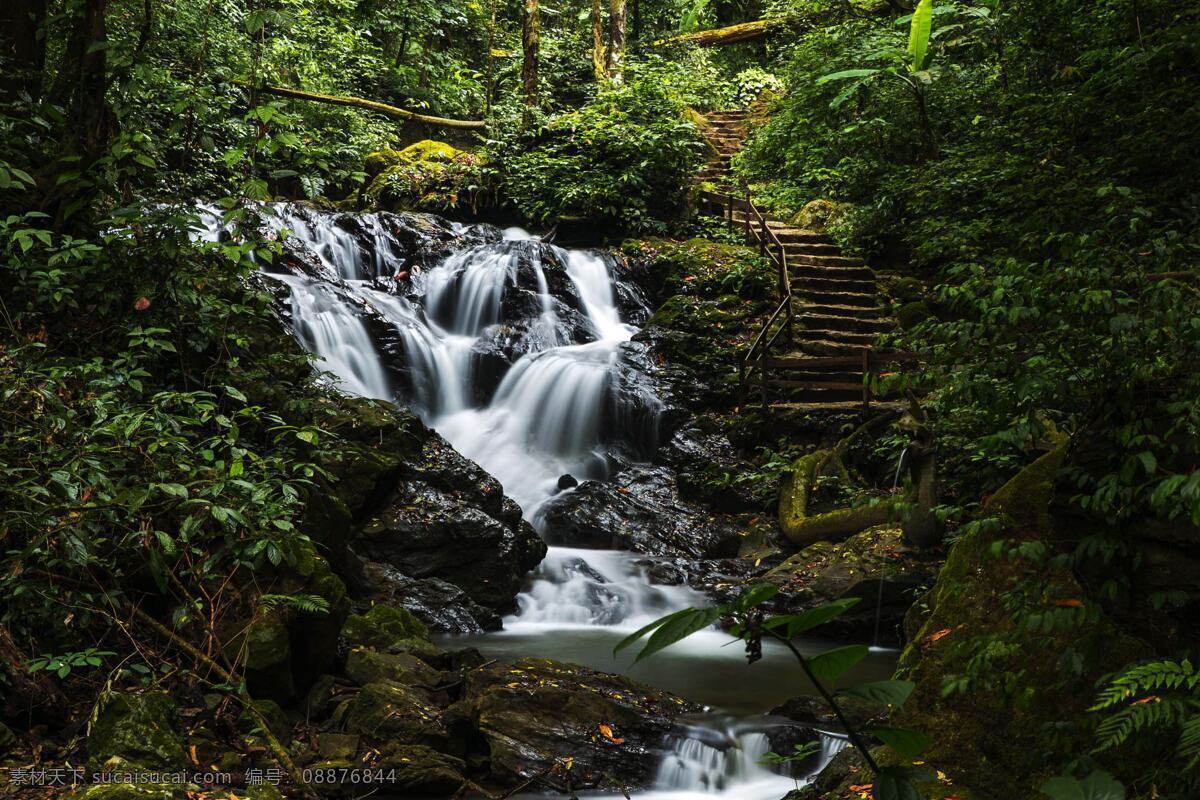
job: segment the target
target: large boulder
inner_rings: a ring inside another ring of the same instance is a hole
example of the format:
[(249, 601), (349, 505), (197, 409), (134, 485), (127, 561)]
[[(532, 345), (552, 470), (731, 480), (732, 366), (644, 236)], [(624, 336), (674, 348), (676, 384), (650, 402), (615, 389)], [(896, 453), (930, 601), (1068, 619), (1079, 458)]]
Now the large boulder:
[(938, 557), (906, 544), (899, 526), (879, 526), (855, 535), (842, 542), (818, 542), (806, 547), (763, 575), (762, 579), (781, 587), (774, 601), (776, 609), (785, 613), (793, 613), (835, 600), (851, 597), (861, 598), (855, 606), (823, 627), (822, 633), (839, 637), (873, 640), (877, 637), (880, 644), (902, 644), (904, 617), (922, 589), (931, 583), (939, 564)]
[(632, 465), (606, 481), (584, 481), (572, 490), (562, 492), (546, 502), (539, 511), (539, 519), (547, 541), (552, 544), (582, 547), (626, 549), (645, 554), (712, 558), (737, 556), (741, 531), (723, 518), (715, 516), (704, 507), (681, 499), (675, 476), (669, 469), (650, 465)]
[(517, 786), (535, 775), (562, 789), (612, 788), (622, 786), (635, 790), (651, 784), (662, 756), (663, 739), (675, 728), (675, 721), (681, 714), (697, 712), (699, 707), (670, 694), (652, 689), (624, 676), (603, 673), (575, 665), (540, 659), (523, 659), (514, 663), (473, 670), (468, 677), (465, 701), (478, 739), (484, 746), (489, 772), (489, 781), (501, 786)]
[(177, 730), (176, 705), (167, 693), (158, 691), (139, 694), (120, 692), (111, 694), (103, 704), (91, 727), (86, 743), (90, 767), (98, 768), (113, 757), (145, 769), (176, 770), (186, 763), (182, 741)]
[(475, 464), (460, 455), (438, 435), (430, 430), (420, 452), (405, 466), (401, 480), (381, 509), (366, 520), (355, 543), (357, 552), (370, 558), (388, 563), (406, 575), (416, 578), (439, 578), (459, 587), (474, 601), (486, 607), (502, 611), (510, 610), (525, 575), (544, 558), (545, 545), (521, 515), (520, 509), (504, 495), (499, 483)]

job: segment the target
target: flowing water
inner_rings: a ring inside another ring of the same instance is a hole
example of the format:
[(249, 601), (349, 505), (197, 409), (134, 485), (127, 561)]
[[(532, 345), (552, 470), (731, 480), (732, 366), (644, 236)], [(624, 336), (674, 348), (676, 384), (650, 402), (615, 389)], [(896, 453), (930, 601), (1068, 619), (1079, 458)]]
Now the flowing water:
[[(536, 528), (539, 506), (560, 490), (560, 478), (603, 479), (610, 469), (613, 441), (624, 437), (632, 448), (652, 453), (654, 426), (635, 422), (654, 413), (656, 398), (641, 396), (641, 408), (628, 408), (615, 389), (631, 373), (622, 351), (636, 330), (620, 318), (611, 263), (601, 254), (548, 246), (518, 228), (457, 250), (426, 271), (410, 264), (379, 216), (358, 215), (356, 236), (327, 216), (280, 206), (273, 227), (286, 230), (320, 268), (320, 274), (270, 274), (285, 286), (295, 335), (347, 393), (407, 403), (458, 450), (497, 478)], [(493, 657), (542, 656), (625, 673), (716, 708), (666, 743), (655, 789), (638, 797), (777, 800), (800, 780), (775, 773), (762, 764), (773, 720), (762, 715), (774, 705), (805, 690), (803, 679), (785, 651), (767, 646), (764, 660), (748, 668), (737, 641), (715, 629), (702, 632), (635, 666), (630, 655), (614, 656), (611, 648), (626, 633), (667, 612), (708, 602), (703, 595), (685, 586), (656, 586), (647, 578), (643, 558), (624, 552), (551, 547), (501, 632), (452, 641), (475, 646)], [(854, 680), (888, 677), (891, 656), (876, 654), (847, 677)], [(399, 372), (379, 344), (382, 329), (398, 342), (405, 368)], [(825, 735), (819, 768), (845, 743), (835, 735)], [(216, 240), (221, 226), (210, 219), (200, 237)]]

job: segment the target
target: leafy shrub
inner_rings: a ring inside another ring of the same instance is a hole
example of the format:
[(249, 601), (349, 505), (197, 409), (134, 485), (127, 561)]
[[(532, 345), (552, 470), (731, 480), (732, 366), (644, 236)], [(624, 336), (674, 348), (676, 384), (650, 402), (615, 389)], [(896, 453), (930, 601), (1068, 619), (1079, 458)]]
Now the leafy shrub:
[(660, 231), (666, 228), (664, 221), (680, 215), (685, 201), (684, 187), (694, 175), (700, 161), (701, 145), (697, 128), (685, 118), (685, 107), (661, 86), (649, 80), (636, 80), (625, 86), (606, 89), (595, 100), (577, 110), (556, 115), (528, 133), (523, 133), (512, 119), (488, 145), (488, 159), (497, 165), (501, 196), (533, 222), (546, 223), (565, 218), (589, 218), (615, 223), (630, 231)]

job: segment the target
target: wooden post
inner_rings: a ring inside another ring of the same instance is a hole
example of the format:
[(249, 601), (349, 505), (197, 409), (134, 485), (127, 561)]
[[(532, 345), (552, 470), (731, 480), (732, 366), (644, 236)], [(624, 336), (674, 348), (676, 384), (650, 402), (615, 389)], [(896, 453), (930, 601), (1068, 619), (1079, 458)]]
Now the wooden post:
[(870, 382), (871, 378), (871, 352), (869, 348), (864, 348), (862, 352), (863, 394), (863, 409), (864, 413), (869, 411), (871, 396)]
[(768, 407), (768, 396), (766, 355), (764, 352), (760, 357), (759, 369), (761, 378), (761, 400), (763, 411), (766, 412)]

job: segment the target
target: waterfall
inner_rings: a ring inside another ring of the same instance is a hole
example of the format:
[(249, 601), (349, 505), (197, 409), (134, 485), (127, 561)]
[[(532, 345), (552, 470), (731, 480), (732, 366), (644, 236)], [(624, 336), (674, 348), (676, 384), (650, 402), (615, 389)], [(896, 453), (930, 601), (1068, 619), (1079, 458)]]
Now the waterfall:
[[(536, 527), (540, 505), (575, 481), (606, 478), (610, 469), (613, 428), (635, 452), (653, 452), (658, 398), (640, 397), (634, 408), (618, 400), (628, 369), (620, 355), (636, 330), (620, 318), (610, 260), (599, 254), (549, 246), (517, 227), (493, 233), (488, 241), (462, 245), (423, 271), (409, 248), (396, 246), (396, 218), (375, 214), (333, 215), (277, 204), (262, 224), (286, 238), (284, 263), (263, 270), (285, 288), (295, 335), (346, 393), (405, 402), (457, 449), (496, 477)], [(505, 624), (507, 632), (576, 629), (630, 631), (664, 614), (708, 601), (691, 587), (653, 585), (638, 557), (631, 553), (552, 547)], [(718, 796), (741, 800), (774, 800), (798, 782), (769, 770), (762, 762), (771, 745), (760, 723), (757, 729), (700, 721), (667, 743), (654, 790), (638, 796), (676, 799)], [(227, 234), (214, 208), (202, 208), (195, 239), (214, 243)], [(688, 642), (709, 650), (732, 640), (713, 629)], [(822, 767), (845, 742), (828, 734), (823, 737)], [(456, 237), (471, 230), (439, 223)]]

